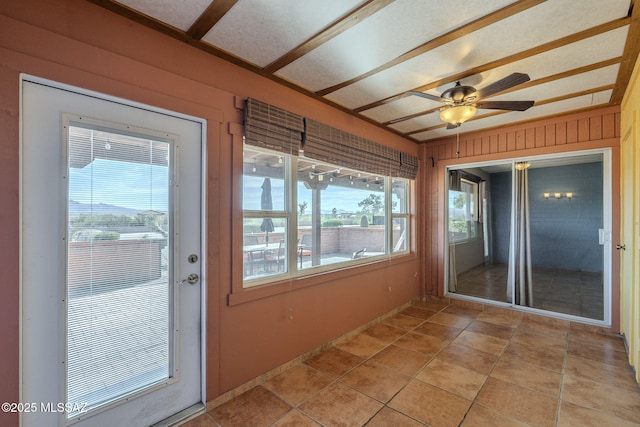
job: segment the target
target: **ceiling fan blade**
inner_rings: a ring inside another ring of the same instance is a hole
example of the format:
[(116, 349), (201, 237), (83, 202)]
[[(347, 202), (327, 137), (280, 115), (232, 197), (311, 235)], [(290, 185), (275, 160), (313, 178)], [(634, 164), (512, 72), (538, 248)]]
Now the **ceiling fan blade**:
[(527, 74), (521, 73), (514, 73), (485, 87), (481, 89), (476, 92), (476, 97), (479, 99), (485, 98), (497, 93), (526, 82), (530, 80), (530, 78)]
[(445, 102), (447, 101), (439, 96), (432, 95), (428, 93), (421, 92), (415, 91), (409, 91), (406, 93), (413, 95), (421, 97), (435, 101), (440, 102)]
[(446, 129), (454, 129), (460, 127), (461, 124), (454, 124), (448, 123)]
[(476, 108), (487, 109), (508, 110), (513, 111), (524, 111), (534, 105), (534, 101), (482, 101), (475, 103)]

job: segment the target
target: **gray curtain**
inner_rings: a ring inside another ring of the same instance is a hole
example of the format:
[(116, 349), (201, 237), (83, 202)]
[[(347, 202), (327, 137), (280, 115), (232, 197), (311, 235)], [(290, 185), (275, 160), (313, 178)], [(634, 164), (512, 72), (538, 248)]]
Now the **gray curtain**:
[(457, 283), (456, 262), (456, 255), (455, 257), (456, 249), (456, 244), (452, 243), (453, 237), (451, 236), (449, 244), (449, 265), (448, 288), (448, 292), (457, 292)]
[(528, 181), (528, 169), (520, 170), (514, 169), (515, 179), (515, 204), (512, 214), (511, 241), (509, 252), (508, 297), (511, 301), (511, 289), (513, 289), (515, 296), (514, 300), (517, 305), (532, 307), (533, 305), (531, 252), (530, 237), (530, 227)]

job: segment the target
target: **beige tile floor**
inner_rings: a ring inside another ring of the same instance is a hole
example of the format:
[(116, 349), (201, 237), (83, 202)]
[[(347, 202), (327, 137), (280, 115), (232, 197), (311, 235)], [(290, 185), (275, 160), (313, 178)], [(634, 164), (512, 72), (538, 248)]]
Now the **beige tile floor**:
[(596, 328), (511, 310), (458, 301), (432, 301), (418, 303), (276, 375), (186, 424), (187, 427), (243, 426), (524, 426), (640, 426), (640, 389), (628, 364), (623, 341), (619, 337), (597, 333)]

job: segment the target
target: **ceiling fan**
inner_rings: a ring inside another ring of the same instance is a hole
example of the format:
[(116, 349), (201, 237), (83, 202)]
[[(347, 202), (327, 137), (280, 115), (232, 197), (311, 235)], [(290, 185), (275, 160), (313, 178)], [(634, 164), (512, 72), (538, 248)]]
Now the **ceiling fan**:
[(515, 111), (524, 111), (533, 106), (534, 101), (482, 101), (482, 99), (516, 86), (530, 80), (529, 75), (522, 73), (514, 73), (478, 90), (470, 86), (461, 85), (459, 81), (453, 87), (446, 90), (439, 96), (432, 95), (428, 93), (413, 91), (406, 92), (409, 94), (444, 103), (445, 105), (440, 112), (440, 119), (448, 123), (447, 129), (453, 129), (458, 127), (464, 122), (474, 117), (478, 109), (491, 109)]

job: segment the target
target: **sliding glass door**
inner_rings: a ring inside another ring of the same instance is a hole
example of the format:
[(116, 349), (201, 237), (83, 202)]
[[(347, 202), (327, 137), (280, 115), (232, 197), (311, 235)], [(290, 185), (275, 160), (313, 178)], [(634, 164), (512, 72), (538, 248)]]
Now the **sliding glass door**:
[(453, 167), (448, 170), (448, 269), (447, 290), (451, 293), (605, 322), (609, 320), (609, 274), (610, 232), (609, 165), (608, 152), (589, 152), (571, 155), (539, 157), (506, 162), (477, 164)]

